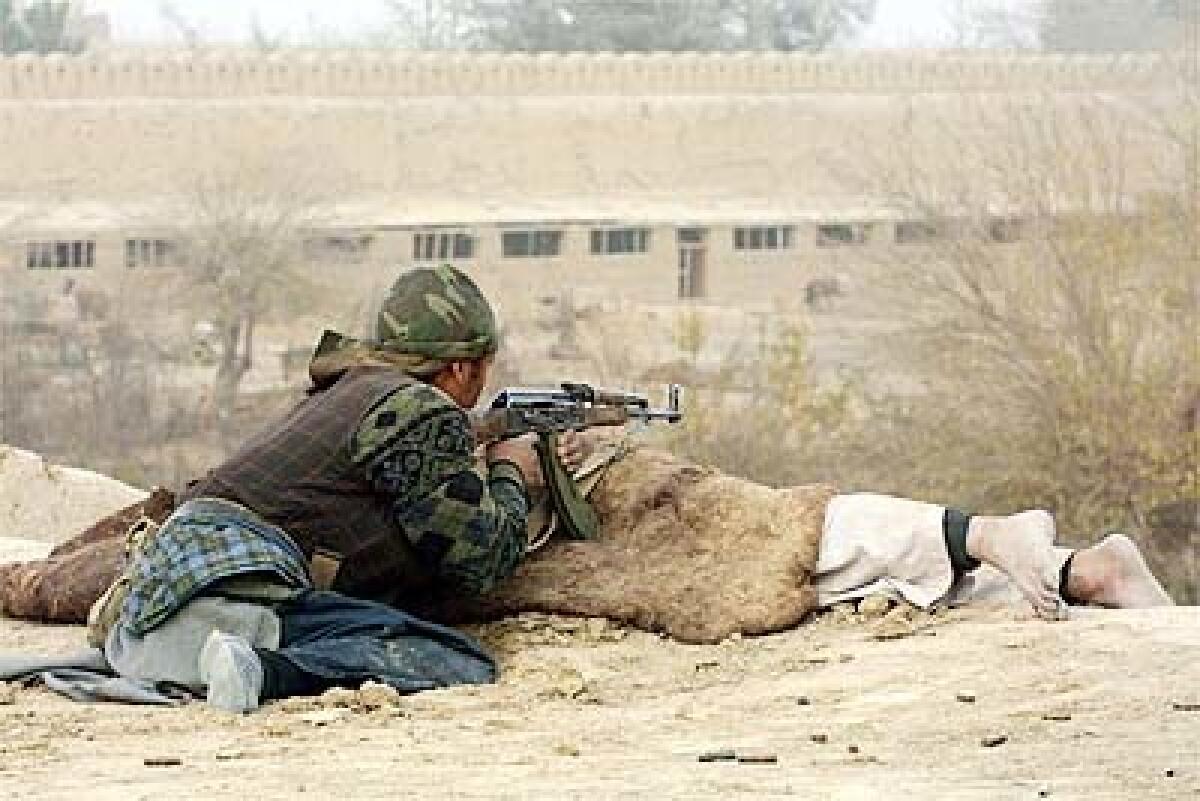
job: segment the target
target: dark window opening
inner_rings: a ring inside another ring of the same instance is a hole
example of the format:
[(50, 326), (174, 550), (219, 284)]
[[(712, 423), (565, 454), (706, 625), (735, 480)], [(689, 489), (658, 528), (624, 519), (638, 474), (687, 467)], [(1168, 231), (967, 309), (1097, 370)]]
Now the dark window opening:
[(896, 224), (894, 234), (896, 244), (919, 244), (931, 242), (942, 237), (942, 227), (936, 223), (925, 221), (901, 221)]
[(524, 257), (551, 257), (560, 255), (562, 235), (562, 231), (507, 231), (502, 234), (502, 256), (517, 258)]
[(869, 230), (869, 226), (861, 223), (832, 223), (819, 225), (817, 229), (817, 245), (824, 247), (846, 245), (860, 245), (867, 242)]
[(620, 254), (643, 253), (647, 252), (649, 248), (650, 232), (649, 228), (617, 228), (613, 229), (594, 229), (591, 233), (591, 254), (596, 255), (615, 255)]
[(754, 226), (752, 227), (740, 227), (734, 229), (734, 250), (777, 250), (790, 249), (794, 247), (794, 226)]
[(418, 261), (451, 260), (466, 260), (474, 258), (476, 239), (473, 235), (462, 233), (438, 232), (423, 232), (414, 234), (413, 241), (413, 258)]
[(1002, 218), (994, 218), (988, 222), (987, 233), (990, 240), (997, 243), (1011, 243), (1016, 242), (1023, 238), (1026, 226), (1026, 221), (1016, 217), (1006, 217)]
[(71, 240), (69, 241), (47, 241), (26, 243), (26, 267), (31, 270), (89, 270), (95, 268), (95, 242), (91, 240)]
[(175, 254), (176, 246), (174, 242), (164, 239), (126, 239), (125, 244), (125, 263), (127, 268), (161, 268), (169, 265)]

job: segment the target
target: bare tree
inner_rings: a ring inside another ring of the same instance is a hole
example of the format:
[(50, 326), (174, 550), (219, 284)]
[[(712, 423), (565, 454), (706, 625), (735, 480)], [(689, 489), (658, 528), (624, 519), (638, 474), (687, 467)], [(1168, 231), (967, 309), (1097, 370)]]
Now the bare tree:
[(946, 15), (952, 38), (951, 42), (956, 48), (969, 49), (1034, 50), (1040, 47), (1041, 8), (1035, 0), (1026, 0), (1022, 3), (1009, 0), (956, 0), (948, 5)]
[(207, 176), (197, 180), (187, 192), (174, 218), (178, 221), (179, 260), (185, 276), (185, 291), (191, 308), (200, 309), (216, 332), (216, 359), (212, 403), (220, 427), (231, 418), (242, 380), (253, 365), (256, 327), (266, 313), (280, 308), (295, 294), (310, 284), (301, 267), (304, 235), (318, 222), (317, 201), (309, 184), (286, 178), (270, 171), (248, 169)]
[(395, 22), (395, 29), (400, 37), (398, 44), (407, 48), (426, 50), (460, 49), (466, 47), (470, 30), (472, 0), (387, 0)]
[[(117, 275), (104, 289), (82, 287), (81, 276), (63, 272), (58, 280), (47, 282), (45, 276), (20, 273), (7, 277), (0, 288), (0, 442), (30, 448), (56, 461), (88, 465), (139, 483), (145, 479), (144, 450), (161, 444), (172, 400), (166, 380), (168, 369), (161, 347), (161, 333), (152, 326), (137, 326), (133, 321), (146, 318), (146, 308), (129, 291), (133, 276)], [(36, 225), (41, 210), (33, 207), (10, 225), (14, 233), (28, 234), (29, 226)]]
[(260, 16), (256, 13), (251, 15), (249, 24), (248, 37), (251, 44), (258, 52), (269, 53), (279, 51), (287, 45), (287, 37), (277, 32), (273, 32), (263, 25)]
[[(897, 144), (909, 157), (900, 163), (872, 165), (872, 191), (888, 195), (920, 234), (913, 244), (889, 250), (880, 300), (906, 324), (878, 345), (891, 364), (918, 378), (926, 393), (903, 411), (893, 439), (874, 438), (877, 459), (894, 467), (921, 454), (908, 479), (916, 484), (892, 489), (988, 508), (1010, 508), (1036, 503), (1057, 511), (1066, 537), (1084, 543), (1108, 527), (1119, 526), (1141, 535), (1181, 599), (1200, 591), (1185, 569), (1194, 540), (1151, 540), (1151, 510), (1195, 495), (1199, 434), (1180, 423), (1185, 402), (1200, 383), (1200, 282), (1196, 240), (1200, 211), (1184, 177), (1188, 147), (1137, 106), (1117, 105), (1100, 95), (1089, 99), (981, 100), (967, 111), (956, 109), (956, 126), (929, 119)], [(1185, 105), (1180, 95), (1172, 95), (1169, 107)]]
[(172, 0), (161, 0), (159, 4), (159, 14), (163, 21), (179, 35), (185, 47), (194, 50), (200, 48), (203, 44), (203, 36), (198, 26), (183, 13), (178, 8)]
[(404, 44), (425, 49), (464, 47), (494, 50), (538, 52), (601, 51), (618, 52), (744, 50), (823, 50), (852, 35), (872, 18), (876, 0), (390, 0)]
[(827, 50), (853, 35), (872, 19), (876, 5), (875, 0), (741, 0), (732, 4), (733, 23), (735, 28), (745, 32), (737, 46), (751, 50), (814, 51)]
[(1177, 49), (1186, 45), (1186, 26), (1190, 16), (1200, 12), (1200, 6), (1190, 0), (955, 0), (946, 11), (954, 46), (965, 48), (1008, 49), (1026, 50), (1041, 49), (1055, 52), (1114, 53)]
[(1040, 34), (1043, 48), (1060, 52), (1125, 52), (1168, 49), (1182, 46), (1184, 39), (1184, 21), (1188, 13), (1196, 13), (1196, 0), (1042, 0)]
[(586, 0), (485, 0), (474, 4), (474, 34), (479, 45), (491, 49), (525, 51), (666, 51), (726, 49), (731, 33), (725, 27), (728, 4), (722, 0), (699, 0), (689, 3), (636, 0), (616, 0), (606, 3), (597, 3)]
[(55, 52), (79, 52), (86, 48), (87, 41), (79, 35), (74, 23), (79, 12), (78, 4), (66, 0), (39, 0), (24, 3), (17, 0), (0, 0), (0, 54), (27, 52), (43, 54)]

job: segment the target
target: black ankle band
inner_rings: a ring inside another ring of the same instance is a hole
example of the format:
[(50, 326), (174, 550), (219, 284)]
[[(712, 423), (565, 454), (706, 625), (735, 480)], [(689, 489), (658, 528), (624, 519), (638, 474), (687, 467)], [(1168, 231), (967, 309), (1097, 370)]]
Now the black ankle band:
[(943, 518), (943, 532), (948, 555), (956, 578), (979, 567), (981, 562), (968, 555), (966, 542), (968, 529), (971, 516), (956, 509), (946, 507)]
[(1073, 551), (1067, 558), (1063, 564), (1060, 571), (1059, 590), (1059, 597), (1066, 603), (1071, 606), (1075, 606), (1084, 605), (1084, 602), (1074, 597), (1069, 593), (1068, 588), (1071, 568), (1076, 552)]

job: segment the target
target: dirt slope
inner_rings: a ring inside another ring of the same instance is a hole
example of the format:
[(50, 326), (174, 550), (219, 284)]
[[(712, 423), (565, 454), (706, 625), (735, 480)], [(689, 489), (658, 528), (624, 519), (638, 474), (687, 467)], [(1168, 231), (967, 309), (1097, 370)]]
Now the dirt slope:
[[(590, 621), (532, 617), (487, 627), (480, 632), (500, 652), (506, 672), (501, 684), (391, 699), (345, 693), (276, 705), (247, 717), (230, 717), (203, 708), (159, 709), (75, 704), (35, 689), (16, 689), (0, 707), (0, 798), (46, 799), (235, 798), (619, 798), (980, 798), (1200, 798), (1200, 609), (1100, 613), (1057, 625), (1019, 620), (1010, 612), (979, 610), (919, 621), (915, 632), (897, 639), (874, 639), (872, 624), (824, 621), (782, 635), (692, 647)], [(0, 621), (0, 651), (55, 651), (76, 646), (80, 630)], [(776, 764), (700, 763), (699, 756), (722, 748), (774, 756)], [(985, 748), (984, 738), (1004, 738), (1004, 743)]]
[[(1025, 620), (1006, 610), (957, 611), (946, 616), (864, 622), (852, 615), (832, 615), (777, 636), (731, 640), (717, 646), (688, 646), (600, 621), (528, 616), (476, 630), (500, 656), (505, 673), (499, 685), (392, 698), (378, 692), (328, 694), (320, 699), (285, 702), (243, 718), (212, 712), (199, 703), (179, 710), (76, 704), (41, 690), (0, 686), (0, 799), (85, 799), (504, 798), (681, 798), (1059, 799), (1200, 798), (1200, 608), (1092, 613), (1058, 625)], [(50, 504), (0, 509), (10, 529), (1, 532), (0, 561), (37, 557), (77, 529), (75, 517), (92, 519), (133, 499), (137, 490), (43, 464), (32, 455), (0, 448), (0, 478), (10, 482), (0, 498), (27, 497), (35, 491)], [(75, 650), (84, 642), (80, 628), (39, 626), (0, 618), (0, 652), (53, 653)], [(701, 755), (723, 749), (775, 759), (774, 763), (699, 762)]]

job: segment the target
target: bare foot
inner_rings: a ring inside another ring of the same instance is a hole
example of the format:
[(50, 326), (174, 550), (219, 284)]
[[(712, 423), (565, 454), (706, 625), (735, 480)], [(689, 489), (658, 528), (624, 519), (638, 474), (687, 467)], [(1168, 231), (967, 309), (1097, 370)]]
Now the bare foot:
[(1070, 595), (1089, 604), (1117, 608), (1137, 608), (1175, 605), (1173, 601), (1153, 575), (1136, 544), (1127, 536), (1117, 534), (1109, 536), (1099, 544), (1077, 551), (1071, 565), (1067, 588)]
[(1031, 510), (1005, 517), (971, 517), (967, 537), (967, 551), (969, 555), (1002, 571), (1018, 588), (1031, 605), (1038, 616), (1048, 620), (1056, 620), (1065, 617), (1065, 605), (1059, 595), (1059, 559), (1054, 552), (1055, 526), (1052, 516), (1044, 510)]

